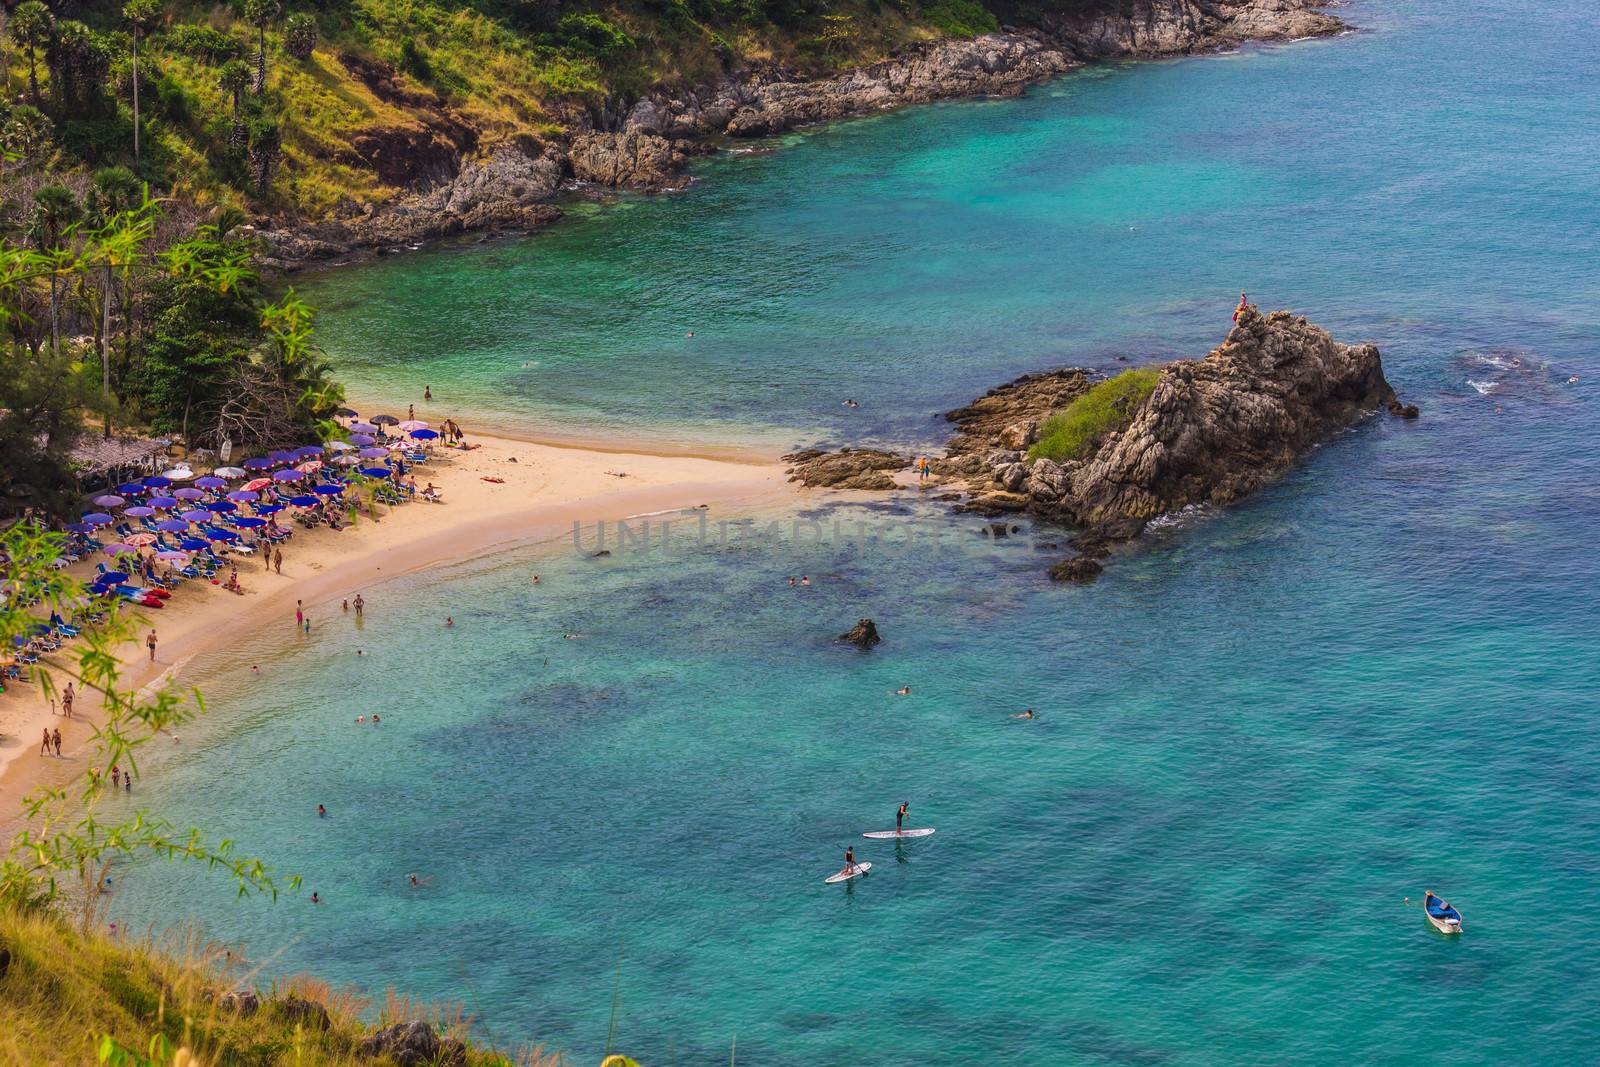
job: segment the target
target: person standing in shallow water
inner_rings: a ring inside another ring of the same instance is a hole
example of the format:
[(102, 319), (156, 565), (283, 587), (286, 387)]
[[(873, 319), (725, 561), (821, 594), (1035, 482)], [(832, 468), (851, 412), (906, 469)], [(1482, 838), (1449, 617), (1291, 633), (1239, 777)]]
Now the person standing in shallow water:
[(424, 401), (432, 401), (431, 391), (431, 387), (425, 386), (423, 397)]
[(365, 602), (362, 596), (358, 593), (352, 601), (355, 610), (356, 618), (363, 618), (364, 606)]

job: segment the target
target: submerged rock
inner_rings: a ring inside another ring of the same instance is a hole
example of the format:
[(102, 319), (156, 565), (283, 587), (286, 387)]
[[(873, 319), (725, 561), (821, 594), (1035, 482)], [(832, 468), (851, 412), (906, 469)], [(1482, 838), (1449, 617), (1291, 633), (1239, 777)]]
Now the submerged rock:
[(1103, 571), (1103, 565), (1095, 559), (1085, 555), (1078, 555), (1056, 564), (1049, 569), (1049, 575), (1053, 580), (1085, 584), (1095, 581)]
[(882, 641), (873, 619), (863, 618), (849, 631), (839, 636), (838, 640), (852, 643), (863, 649), (870, 649)]

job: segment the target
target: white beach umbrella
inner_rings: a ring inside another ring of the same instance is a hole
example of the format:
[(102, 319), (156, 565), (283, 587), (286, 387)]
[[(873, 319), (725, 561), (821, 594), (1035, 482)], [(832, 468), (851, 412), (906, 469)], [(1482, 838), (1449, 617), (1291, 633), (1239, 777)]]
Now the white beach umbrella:
[(344, 441), (335, 441), (329, 443), (327, 447), (330, 451), (342, 452), (354, 450), (356, 446)]
[(185, 481), (192, 480), (195, 476), (192, 470), (184, 467), (178, 467), (163, 472), (160, 476), (174, 482)]

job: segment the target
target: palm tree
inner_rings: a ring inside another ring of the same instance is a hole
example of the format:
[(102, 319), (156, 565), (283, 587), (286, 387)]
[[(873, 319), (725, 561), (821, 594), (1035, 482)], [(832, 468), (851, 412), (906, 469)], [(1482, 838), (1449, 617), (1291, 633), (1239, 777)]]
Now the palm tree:
[(141, 37), (155, 25), (161, 14), (160, 0), (130, 0), (122, 9), (123, 17), (128, 23), (132, 32), (132, 65), (133, 87), (132, 93), (134, 136), (134, 160), (136, 170), (140, 163), (139, 57), (139, 44)]
[[(34, 194), (35, 208), (30, 228), (34, 240), (40, 251), (49, 256), (60, 252), (63, 236), (81, 216), (81, 207), (71, 190), (59, 184), (41, 186)], [(50, 313), (52, 353), (59, 356), (60, 327), (59, 318), (59, 271), (52, 269), (50, 277)]]
[(258, 94), (264, 91), (266, 83), (265, 32), (266, 27), (278, 18), (281, 8), (279, 0), (246, 0), (244, 8), (246, 20), (258, 28), (258, 48), (255, 79), (253, 89)]
[(50, 139), (54, 128), (49, 118), (38, 108), (29, 104), (22, 104), (14, 107), (4, 132), (4, 142), (6, 147), (19, 153), (24, 160), (31, 160)]
[(218, 85), (232, 96), (232, 124), (229, 140), (230, 145), (238, 150), (244, 148), (247, 142), (246, 130), (241, 114), (243, 94), (250, 85), (252, 76), (249, 67), (243, 61), (235, 59), (224, 64), (219, 72)]
[(284, 32), (284, 45), (289, 54), (300, 61), (308, 60), (313, 54), (318, 38), (318, 26), (316, 18), (310, 14), (300, 13), (289, 16), (285, 23)]
[(29, 80), (30, 94), (35, 106), (41, 103), (36, 71), (36, 50), (48, 42), (53, 27), (54, 19), (46, 5), (38, 0), (27, 0), (17, 6), (10, 19), (9, 31), (12, 37), (27, 50), (29, 62)]

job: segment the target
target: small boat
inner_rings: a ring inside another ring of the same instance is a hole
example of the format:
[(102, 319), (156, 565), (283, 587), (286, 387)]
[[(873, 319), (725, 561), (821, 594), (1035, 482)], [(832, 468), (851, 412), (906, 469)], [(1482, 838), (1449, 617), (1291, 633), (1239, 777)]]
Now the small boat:
[(1442, 934), (1455, 935), (1462, 933), (1462, 918), (1459, 912), (1447, 902), (1435, 895), (1431, 890), (1426, 890), (1423, 904), (1425, 915), (1430, 924)]

